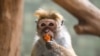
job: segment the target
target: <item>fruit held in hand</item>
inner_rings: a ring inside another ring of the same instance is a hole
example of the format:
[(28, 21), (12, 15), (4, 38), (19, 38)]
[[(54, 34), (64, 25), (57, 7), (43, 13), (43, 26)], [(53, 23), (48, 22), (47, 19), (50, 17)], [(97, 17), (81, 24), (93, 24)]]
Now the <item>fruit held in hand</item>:
[(49, 42), (51, 40), (51, 36), (49, 34), (45, 34), (44, 36), (44, 40), (47, 42)]

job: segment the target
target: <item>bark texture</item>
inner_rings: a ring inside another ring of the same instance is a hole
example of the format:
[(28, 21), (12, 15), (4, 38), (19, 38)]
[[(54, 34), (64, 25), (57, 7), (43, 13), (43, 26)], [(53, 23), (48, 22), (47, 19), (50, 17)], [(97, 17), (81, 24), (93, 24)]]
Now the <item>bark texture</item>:
[(75, 31), (79, 34), (90, 34), (100, 36), (100, 10), (95, 6), (88, 0), (53, 0), (53, 1), (62, 7), (66, 10), (68, 11), (78, 19), (79, 23), (79, 24), (74, 27)]
[(21, 38), (21, 33), (22, 19), (22, 14), (23, 4), (22, 0), (0, 0), (0, 56), (21, 56), (19, 55), (20, 51), (20, 38), (21, 40), (20, 36)]

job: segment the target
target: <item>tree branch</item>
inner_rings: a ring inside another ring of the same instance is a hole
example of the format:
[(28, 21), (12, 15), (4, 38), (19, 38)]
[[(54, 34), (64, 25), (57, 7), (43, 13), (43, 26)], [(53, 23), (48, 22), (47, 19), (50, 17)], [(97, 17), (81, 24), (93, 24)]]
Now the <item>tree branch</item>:
[(91, 34), (95, 35), (100, 36), (100, 10), (91, 3), (90, 4), (89, 0), (53, 0), (53, 1), (62, 7), (66, 10), (67, 10), (78, 19), (79, 23), (79, 24), (74, 27), (75, 31), (79, 34)]

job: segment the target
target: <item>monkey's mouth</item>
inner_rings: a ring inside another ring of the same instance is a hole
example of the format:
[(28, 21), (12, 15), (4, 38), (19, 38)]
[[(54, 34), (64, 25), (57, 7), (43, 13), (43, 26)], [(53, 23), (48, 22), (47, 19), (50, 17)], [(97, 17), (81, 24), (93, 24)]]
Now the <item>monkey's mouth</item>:
[(48, 29), (44, 29), (42, 32), (43, 36), (45, 35), (49, 35), (51, 38), (54, 37), (54, 34), (52, 30)]

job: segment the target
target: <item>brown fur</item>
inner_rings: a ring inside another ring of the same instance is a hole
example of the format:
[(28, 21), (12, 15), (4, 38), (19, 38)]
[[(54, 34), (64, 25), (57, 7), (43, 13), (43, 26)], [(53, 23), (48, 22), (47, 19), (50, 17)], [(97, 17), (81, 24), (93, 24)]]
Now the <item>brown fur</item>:
[(53, 19), (59, 21), (57, 20), (62, 21), (63, 20), (63, 16), (58, 13), (58, 12), (52, 10), (48, 10), (40, 9), (35, 12), (35, 15), (39, 21), (41, 19), (48, 18)]

